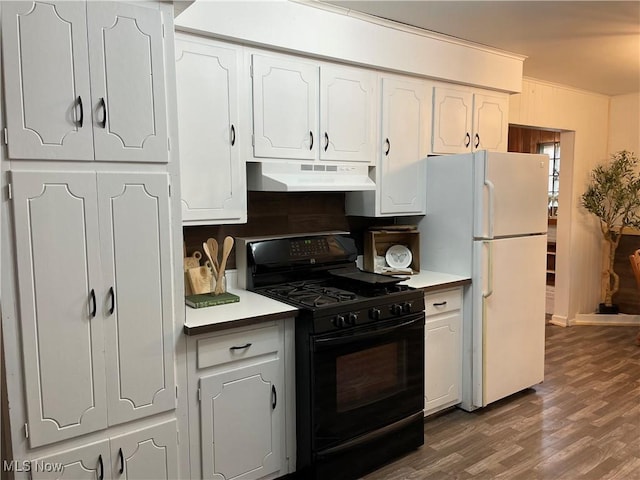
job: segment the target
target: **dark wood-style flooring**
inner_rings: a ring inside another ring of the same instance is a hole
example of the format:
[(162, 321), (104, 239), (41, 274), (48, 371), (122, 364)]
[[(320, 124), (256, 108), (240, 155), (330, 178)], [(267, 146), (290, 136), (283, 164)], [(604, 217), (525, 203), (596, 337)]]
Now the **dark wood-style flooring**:
[(364, 477), (367, 480), (426, 479), (589, 480), (640, 480), (640, 348), (634, 342), (638, 327), (577, 326), (566, 328), (548, 325), (546, 329), (546, 357), (545, 380), (542, 384), (471, 413), (453, 409), (425, 422), (425, 446)]

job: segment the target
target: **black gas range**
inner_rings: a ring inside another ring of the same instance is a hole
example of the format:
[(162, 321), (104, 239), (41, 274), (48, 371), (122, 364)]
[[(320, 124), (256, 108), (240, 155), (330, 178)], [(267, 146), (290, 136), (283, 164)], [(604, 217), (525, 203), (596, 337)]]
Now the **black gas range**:
[(357, 251), (354, 240), (344, 233), (317, 234), (257, 239), (237, 239), (237, 264), (241, 287), (297, 307), (299, 311), (295, 322), (297, 469), (300, 478), (348, 480), (357, 478), (387, 461), (423, 444), (424, 332), (424, 292), (401, 284), (401, 279), (359, 271), (355, 266)]

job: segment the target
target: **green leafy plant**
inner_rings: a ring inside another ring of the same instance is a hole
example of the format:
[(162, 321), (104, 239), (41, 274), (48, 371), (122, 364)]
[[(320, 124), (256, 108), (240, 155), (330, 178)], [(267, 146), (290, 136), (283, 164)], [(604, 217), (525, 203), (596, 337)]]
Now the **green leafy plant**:
[(581, 205), (589, 212), (597, 216), (600, 220), (601, 229), (604, 239), (609, 244), (609, 256), (607, 264), (602, 273), (601, 299), (605, 306), (613, 306), (612, 298), (619, 288), (619, 277), (614, 270), (615, 254), (624, 230), (631, 227), (640, 228), (640, 175), (638, 171), (638, 157), (632, 152), (622, 150), (611, 155), (611, 161), (607, 164), (599, 165), (592, 170), (588, 187), (581, 199)]

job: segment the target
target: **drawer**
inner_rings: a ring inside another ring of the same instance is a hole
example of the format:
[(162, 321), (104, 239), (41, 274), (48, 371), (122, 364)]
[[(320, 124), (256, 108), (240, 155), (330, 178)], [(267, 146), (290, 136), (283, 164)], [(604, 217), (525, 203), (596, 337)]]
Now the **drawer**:
[(462, 303), (462, 292), (461, 288), (456, 288), (447, 290), (431, 292), (425, 295), (425, 314), (427, 317), (438, 314), (461, 309)]
[(239, 360), (244, 360), (270, 353), (279, 351), (281, 343), (279, 336), (279, 330), (277, 325), (248, 330), (198, 339), (196, 348), (197, 356), (197, 368), (201, 369)]

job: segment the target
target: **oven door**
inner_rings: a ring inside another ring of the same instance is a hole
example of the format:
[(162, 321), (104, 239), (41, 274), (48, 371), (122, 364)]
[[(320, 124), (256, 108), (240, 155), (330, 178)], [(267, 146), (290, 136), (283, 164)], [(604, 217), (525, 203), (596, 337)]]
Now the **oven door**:
[(392, 423), (422, 410), (424, 403), (424, 312), (347, 330), (312, 337), (312, 379), (313, 451), (318, 451)]

